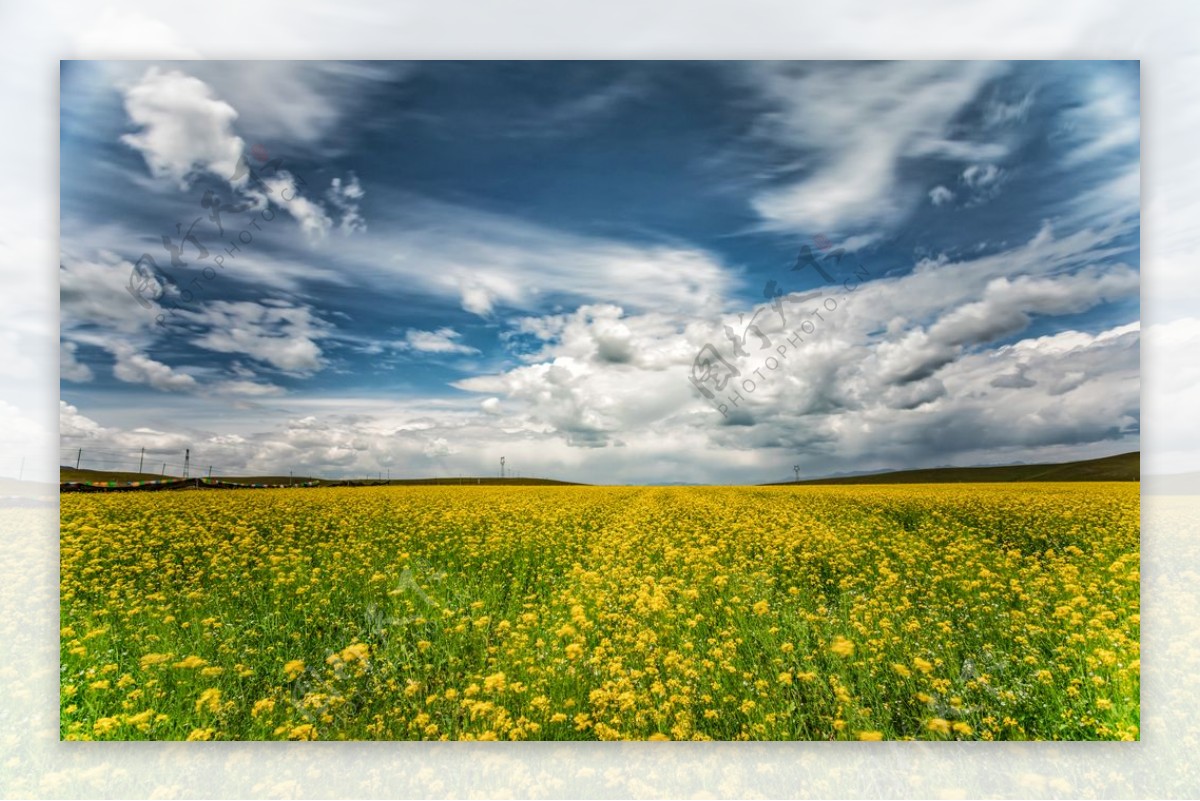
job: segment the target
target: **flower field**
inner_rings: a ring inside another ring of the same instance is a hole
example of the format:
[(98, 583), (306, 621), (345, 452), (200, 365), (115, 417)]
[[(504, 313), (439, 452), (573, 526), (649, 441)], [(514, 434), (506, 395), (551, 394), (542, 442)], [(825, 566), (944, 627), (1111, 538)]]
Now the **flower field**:
[(1025, 484), (792, 487), (402, 487), (286, 489), (63, 495), (61, 501), (61, 731), (63, 739), (753, 739), (1137, 739), (1139, 721), (1139, 497), (1136, 483)]

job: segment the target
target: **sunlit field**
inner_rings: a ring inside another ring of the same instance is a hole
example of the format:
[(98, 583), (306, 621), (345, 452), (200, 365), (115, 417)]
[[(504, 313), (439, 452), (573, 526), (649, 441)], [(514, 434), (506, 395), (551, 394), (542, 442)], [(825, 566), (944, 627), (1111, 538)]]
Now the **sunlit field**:
[(402, 487), (64, 494), (61, 501), (61, 731), (64, 739), (813, 739), (1137, 739), (1139, 720), (1139, 500), (1137, 483), (1026, 484), (731, 488), (549, 487)]

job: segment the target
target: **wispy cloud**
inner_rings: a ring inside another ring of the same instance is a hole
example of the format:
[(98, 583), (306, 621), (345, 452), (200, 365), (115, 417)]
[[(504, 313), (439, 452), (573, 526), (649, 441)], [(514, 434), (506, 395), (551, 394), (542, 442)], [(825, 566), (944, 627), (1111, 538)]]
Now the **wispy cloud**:
[(444, 327), (434, 331), (410, 330), (406, 332), (404, 339), (396, 345), (402, 349), (423, 353), (442, 354), (472, 354), (479, 353), (478, 349), (457, 341), (462, 335), (450, 328)]
[(783, 64), (756, 66), (748, 73), (749, 84), (773, 108), (760, 127), (760, 134), (780, 147), (791, 149), (801, 177), (761, 192), (752, 203), (768, 226), (803, 232), (857, 233), (896, 221), (918, 198), (922, 189), (902, 177), (901, 160), (917, 156), (935, 156), (952, 160), (973, 160), (985, 155), (994, 158), (1005, 154), (1000, 142), (947, 139), (950, 121), (977, 95), (981, 88), (1004, 71), (1005, 65), (979, 62), (905, 62), (872, 65), (841, 63), (827, 65)]

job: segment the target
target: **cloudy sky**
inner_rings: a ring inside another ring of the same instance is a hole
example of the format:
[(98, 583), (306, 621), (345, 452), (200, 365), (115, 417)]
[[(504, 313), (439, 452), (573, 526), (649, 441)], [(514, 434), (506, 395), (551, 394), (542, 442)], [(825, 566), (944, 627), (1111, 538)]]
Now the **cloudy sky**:
[(1089, 458), (1139, 448), (1139, 76), (1136, 62), (995, 63), (521, 62), (64, 62), (61, 85), (61, 432), (64, 464), (83, 448), (83, 466), (131, 470), (144, 446), (154, 470), (191, 449), (193, 464), (220, 473), (495, 475), (502, 455), (517, 473), (600, 483), (752, 483), (854, 470)]

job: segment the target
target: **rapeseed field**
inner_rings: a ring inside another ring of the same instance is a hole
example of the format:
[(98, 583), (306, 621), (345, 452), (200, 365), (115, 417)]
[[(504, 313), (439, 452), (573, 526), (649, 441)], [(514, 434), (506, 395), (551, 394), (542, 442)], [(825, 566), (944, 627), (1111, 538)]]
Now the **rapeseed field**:
[(1139, 494), (1134, 483), (789, 487), (399, 487), (251, 490), (63, 495), (61, 502), (61, 736), (69, 740), (450, 739), (894, 740), (1137, 739), (1139, 720)]

